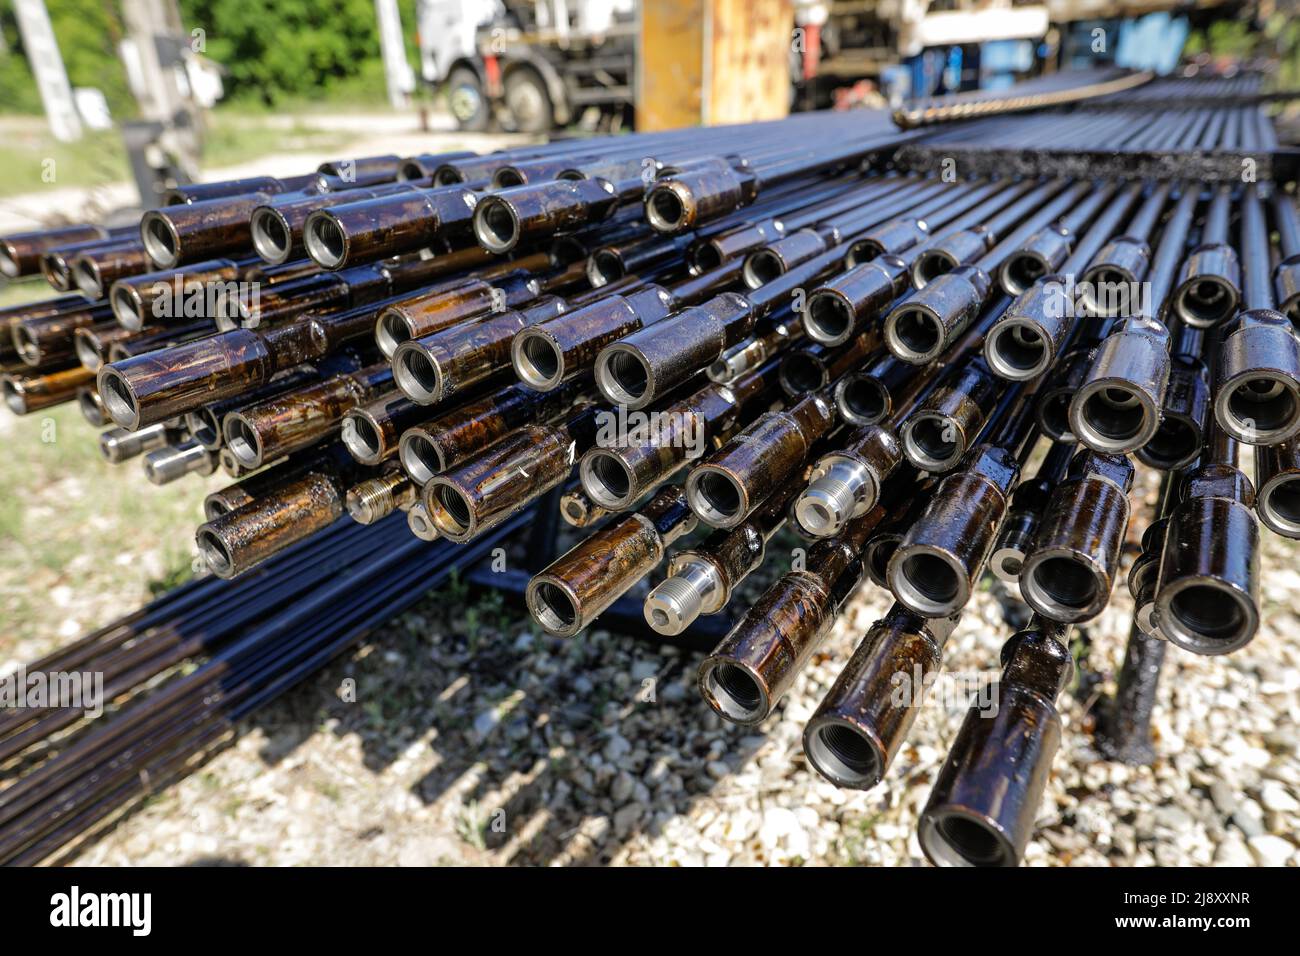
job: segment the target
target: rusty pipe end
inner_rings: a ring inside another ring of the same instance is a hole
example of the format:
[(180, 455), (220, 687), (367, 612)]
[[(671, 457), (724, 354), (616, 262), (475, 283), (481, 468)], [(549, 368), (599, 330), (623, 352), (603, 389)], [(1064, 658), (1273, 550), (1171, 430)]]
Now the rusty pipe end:
[(643, 490), (639, 481), (622, 457), (612, 450), (598, 447), (589, 450), (582, 458), (579, 465), (579, 473), (582, 486), (592, 500), (602, 507), (612, 511), (622, 511), (630, 507)]
[(472, 217), (473, 232), (478, 242), (485, 250), (497, 254), (503, 254), (512, 250), (519, 242), (521, 229), (519, 216), (511, 203), (499, 196), (489, 195), (482, 198), (477, 204)]
[(262, 467), (264, 455), (262, 438), (258, 430), (248, 420), (242, 412), (233, 412), (226, 415), (222, 423), (222, 433), (225, 439), (225, 448), (230, 451), (241, 466), (250, 470)]
[(883, 329), (885, 344), (894, 355), (901, 360), (916, 365), (924, 364), (936, 358), (943, 350), (946, 338), (946, 327), (943, 318), (932, 308), (924, 303), (909, 301), (894, 309), (886, 318)]
[(91, 301), (98, 301), (104, 297), (104, 285), (101, 271), (97, 262), (92, 258), (82, 254), (74, 258), (70, 266), (70, 273), (74, 284), (78, 290)]
[(133, 386), (127, 377), (111, 364), (104, 364), (97, 373), (97, 386), (106, 411), (116, 424), (129, 430), (135, 430), (141, 426), (141, 414), (139, 400)]
[(971, 594), (971, 582), (966, 568), (953, 552), (934, 544), (902, 543), (889, 560), (886, 577), (890, 589), (899, 602), (918, 615), (931, 618), (948, 617), (960, 611), (969, 601)]
[(679, 232), (696, 224), (698, 213), (698, 206), (690, 187), (682, 181), (671, 179), (658, 182), (647, 193), (644, 203), (646, 217), (652, 228), (661, 233), (668, 234)]
[(1160, 425), (1161, 412), (1156, 399), (1146, 390), (1132, 383), (1114, 379), (1088, 381), (1070, 401), (1068, 413), (1071, 433), (1090, 449), (1101, 453), (1122, 454), (1131, 452), (1148, 443)]
[(1026, 558), (1031, 553), (1033, 540), (1038, 526), (1038, 515), (1028, 511), (1014, 511), (1009, 515), (1000, 532), (998, 541), (989, 560), (989, 570), (1006, 585), (1018, 585), (1020, 580)]
[(1105, 569), (1092, 556), (1067, 548), (1046, 548), (1035, 550), (1024, 562), (1019, 578), (1021, 592), (1027, 604), (1050, 620), (1073, 623), (1090, 619), (1100, 613), (1108, 601), (1112, 579)]
[(399, 389), (414, 402), (421, 405), (432, 405), (442, 400), (444, 385), (444, 379), (440, 363), (434, 355), (417, 341), (402, 342), (391, 355), (393, 378)]
[(1188, 576), (1163, 583), (1157, 594), (1154, 620), (1161, 634), (1172, 643), (1190, 652), (1205, 655), (1219, 655), (1234, 652), (1250, 642), (1259, 628), (1259, 613), (1256, 601), (1231, 582), (1208, 576)]
[(354, 407), (345, 414), (342, 423), (342, 441), (353, 457), (362, 464), (374, 465), (379, 463), (387, 457), (392, 450), (383, 426), (371, 409), (363, 407)]
[(330, 270), (336, 270), (346, 266), (349, 254), (349, 237), (335, 213), (329, 209), (318, 209), (308, 216), (303, 227), (303, 243), (308, 256), (321, 267)]
[(1294, 540), (1300, 540), (1300, 472), (1281, 472), (1268, 478), (1260, 488), (1256, 502), (1256, 512), (1261, 522), (1278, 534)]
[(632, 410), (640, 409), (651, 403), (659, 392), (654, 368), (640, 350), (631, 345), (614, 343), (601, 351), (596, 360), (595, 375), (597, 386), (605, 397), (612, 402), (623, 405)]
[(725, 719), (743, 725), (754, 725), (761, 722), (770, 712), (772, 707), (771, 692), (760, 675), (748, 663), (713, 654), (700, 665), (697, 681), (700, 692), (711, 708)]
[(145, 326), (144, 313), (145, 306), (139, 291), (132, 285), (123, 283), (119, 281), (112, 286), (109, 295), (109, 302), (115, 318), (122, 327), (133, 332), (141, 332)]
[(870, 726), (838, 714), (819, 714), (810, 719), (804, 730), (803, 745), (810, 764), (823, 776), (839, 787), (863, 790), (870, 789), (880, 782), (884, 774), (886, 750), (883, 744)]
[(174, 224), (158, 210), (149, 210), (143, 214), (140, 223), (140, 236), (146, 252), (159, 269), (171, 269), (176, 267), (180, 260), (181, 243), (178, 232)]
[(446, 464), (441, 449), (429, 434), (417, 429), (408, 429), (399, 440), (399, 461), (406, 472), (417, 485), (422, 486), (438, 474), (445, 470)]
[(1035, 323), (1026, 319), (1010, 317), (997, 322), (986, 335), (983, 346), (983, 353), (992, 370), (1001, 377), (1011, 381), (1029, 381), (1037, 377), (1047, 370), (1055, 359), (1054, 351)]
[(259, 256), (267, 263), (277, 265), (288, 261), (294, 250), (295, 243), (293, 229), (286, 216), (275, 207), (270, 205), (257, 207), (250, 216), (250, 229), (252, 245)]
[(870, 376), (850, 374), (835, 384), (834, 395), (837, 409), (842, 418), (848, 423), (861, 426), (880, 423), (892, 410), (892, 401), (887, 389), (880, 381)]
[(562, 637), (572, 637), (582, 629), (583, 623), (579, 599), (573, 587), (559, 576), (542, 573), (533, 577), (527, 586), (525, 596), (526, 603), (533, 618), (550, 633)]
[(686, 481), (686, 495), (692, 511), (704, 522), (712, 527), (727, 528), (736, 527), (751, 510), (748, 492), (743, 483), (727, 470), (711, 464), (702, 464), (692, 470)]
[(526, 328), (516, 333), (511, 343), (511, 360), (517, 376), (525, 384), (540, 391), (550, 391), (562, 384), (566, 371), (563, 350), (551, 335), (540, 329)]

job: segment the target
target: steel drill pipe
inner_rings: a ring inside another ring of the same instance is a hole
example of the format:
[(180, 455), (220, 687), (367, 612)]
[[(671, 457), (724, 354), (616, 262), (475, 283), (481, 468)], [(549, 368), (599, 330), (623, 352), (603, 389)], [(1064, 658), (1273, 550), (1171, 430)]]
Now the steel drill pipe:
[(1154, 518), (1142, 534), (1139, 554), (1130, 568), (1127, 585), (1134, 602), (1134, 624), (1143, 634), (1163, 640), (1167, 640), (1160, 631), (1155, 615), (1157, 585), (1170, 516), (1179, 503), (1179, 495), (1186, 476), (1184, 472), (1169, 472), (1164, 476)]
[(779, 383), (786, 397), (791, 400), (796, 400), (816, 391), (827, 389), (827, 397), (832, 395), (831, 386), (849, 372), (859, 367), (879, 343), (878, 334), (868, 332), (841, 346), (828, 346), (817, 343), (803, 343), (792, 347), (783, 354), (779, 367)]
[(118, 279), (149, 271), (152, 266), (139, 240), (123, 240), (104, 247), (86, 250), (73, 257), (69, 265), (72, 278), (78, 290), (91, 301), (98, 301), (105, 298), (109, 289)]
[[(625, 424), (616, 410), (603, 417), (596, 446), (588, 450), (579, 461), (579, 475), (584, 491), (600, 506), (616, 512), (630, 507), (648, 491), (669, 478), (690, 461), (719, 446), (760, 411), (772, 405), (771, 391), (778, 374), (778, 364), (774, 361), (726, 386), (711, 382), (679, 401), (666, 403), (648, 413), (647, 427)], [(621, 425), (613, 435), (609, 425)], [(663, 423), (651, 429), (648, 423)]]
[(981, 710), (978, 703), (970, 709), (936, 778), (921, 817), (918, 837), (928, 860), (939, 866), (1015, 866), (1020, 861), (1033, 830), (1062, 731), (1055, 700), (1073, 678), (1074, 664), (1068, 645), (1068, 628), (1042, 622), (1012, 637), (1002, 649), (1003, 672), (997, 684), (996, 709)]
[(718, 715), (731, 722), (752, 726), (765, 720), (828, 633), (840, 609), (867, 575), (860, 554), (868, 537), (883, 517), (885, 509), (878, 507), (852, 520), (839, 535), (820, 540), (809, 549), (804, 569), (789, 571), (764, 593), (700, 666), (696, 680), (702, 697)]
[(1035, 536), (1044, 516), (1053, 491), (1064, 478), (1074, 454), (1074, 444), (1069, 442), (1053, 442), (1033, 478), (1021, 481), (1013, 491), (1007, 516), (1000, 529), (997, 542), (988, 562), (989, 570), (1005, 584), (1018, 586), (1026, 558), (1031, 550)]
[(1300, 541), (1300, 441), (1293, 439), (1276, 445), (1257, 447), (1255, 453), (1255, 479), (1259, 486), (1255, 506), (1256, 514), (1262, 523), (1279, 535)]
[(783, 317), (774, 316), (757, 328), (751, 337), (725, 350), (720, 357), (707, 368), (706, 375), (712, 381), (719, 383), (731, 382), (743, 374), (756, 369), (803, 337), (802, 320), (797, 314)]
[(182, 415), (211, 403), (231, 399), (268, 383), (277, 372), (329, 356), (372, 333), (375, 305), (366, 305), (336, 313), (306, 316), (289, 323), (257, 329), (236, 329), (200, 338), (163, 350), (150, 352), (105, 365), (98, 373), (99, 389), (113, 420), (124, 427), (134, 428)]
[[(767, 245), (757, 248), (745, 257), (742, 275), (746, 287), (753, 290), (774, 280), (794, 267), (834, 248), (842, 247), (847, 241), (873, 227), (887, 221), (890, 216), (907, 211), (927, 212), (934, 203), (936, 193), (941, 202), (950, 198), (951, 189), (941, 183), (909, 182), (893, 189), (884, 198), (871, 196), (856, 207), (818, 221), (813, 225), (792, 231)], [(860, 246), (859, 251), (864, 254), (868, 248)], [(883, 237), (876, 233), (876, 240)]]
[(265, 262), (275, 265), (307, 257), (304, 230), (307, 220), (316, 211), (378, 198), (408, 194), (421, 190), (422, 184), (404, 182), (378, 185), (372, 188), (360, 188), (317, 195), (293, 195), (272, 197), (268, 202), (251, 210), (249, 223), (251, 243), (258, 256)]
[(190, 436), (208, 449), (219, 451), (227, 445), (223, 422), (227, 416), (247, 408), (251, 408), (278, 396), (319, 383), (338, 374), (350, 374), (360, 367), (354, 357), (345, 355), (337, 359), (328, 359), (313, 365), (304, 365), (275, 374), (266, 384), (233, 398), (211, 403), (187, 413), (184, 417), (184, 424)]
[(343, 430), (346, 413), (392, 390), (392, 370), (387, 364), (379, 363), (355, 371), (334, 376), (285, 392), (266, 401), (233, 410), (222, 418), (221, 425), (226, 445), (245, 468), (254, 469), (333, 437)]
[(1210, 461), (1189, 473), (1180, 503), (1170, 515), (1156, 587), (1155, 625), (1170, 642), (1194, 653), (1211, 655), (1230, 653), (1251, 642), (1260, 625), (1259, 572), (1259, 533), (1253, 510), (1255, 495), (1249, 479), (1232, 463), (1215, 459), (1235, 456), (1235, 447), (1231, 456), (1210, 455)]
[(478, 315), (441, 331), (403, 342), (391, 355), (396, 382), (406, 396), (422, 405), (436, 404), (453, 399), (466, 390), (510, 370), (511, 351), (514, 338), (521, 330), (557, 317), (600, 296), (602, 292), (594, 290), (565, 299), (555, 296), (542, 296), (521, 308)]
[(1300, 342), (1289, 319), (1268, 307), (1244, 312), (1224, 326), (1225, 336), (1219, 349), (1214, 372), (1214, 412), (1219, 426), (1239, 441), (1254, 445), (1270, 445), (1289, 440), (1300, 432)]
[(784, 162), (774, 161), (739, 171), (724, 160), (699, 162), (658, 180), (646, 193), (644, 203), (646, 219), (659, 232), (672, 233), (692, 228), (754, 202), (765, 190), (790, 179), (837, 167), (846, 167), (869, 158), (876, 152), (897, 144), (906, 138), (906, 134), (886, 133), (878, 136), (861, 136), (833, 147), (818, 145), (806, 153)]
[(692, 510), (708, 526), (732, 529), (751, 515), (753, 511), (794, 476), (808, 457), (815, 443), (830, 432), (836, 423), (833, 404), (824, 394), (813, 394), (801, 400), (787, 410), (767, 413), (738, 433), (704, 462), (693, 467), (686, 481), (686, 493)]
[(243, 290), (234, 299), (236, 319), (232, 321), (220, 314), (215, 317), (222, 331), (238, 327), (252, 328), (269, 324), (279, 324), (307, 313), (323, 313), (372, 305), (387, 305), (390, 297), (408, 294), (444, 275), (451, 266), (443, 257), (364, 265), (329, 273), (312, 273), (273, 283), (269, 287)]
[(873, 324), (910, 287), (906, 262), (894, 255), (883, 255), (853, 267), (820, 286), (807, 296), (804, 310), (800, 313), (804, 331), (813, 341), (832, 346), (844, 344)]
[(846, 422), (855, 425), (877, 424), (896, 414), (898, 409), (907, 404), (906, 398), (915, 388), (920, 379), (916, 367), (899, 359), (883, 347), (870, 355), (858, 370), (850, 373), (837, 382), (833, 390), (837, 411)]
[(1149, 442), (1159, 427), (1170, 370), (1170, 334), (1166, 326), (1158, 320), (1145, 317), (1136, 317), (1124, 321), (1101, 343), (1079, 389), (1070, 401), (1069, 410), (1070, 431), (1085, 446), (1101, 454), (1124, 454), (1132, 452)]
[(1171, 300), (1171, 309), (1184, 324), (1196, 328), (1208, 328), (1225, 323), (1238, 311), (1241, 295), (1241, 270), (1235, 249), (1228, 242), (1228, 227), (1230, 211), (1231, 185), (1223, 184), (1216, 189), (1202, 229), (1201, 242), (1185, 261)]
[(11, 324), (11, 336), (14, 349), (25, 364), (35, 368), (74, 359), (76, 355), (73, 335), (76, 329), (94, 325), (103, 325), (112, 315), (106, 303), (85, 303), (81, 309), (54, 313), (34, 318), (25, 318)]
[(71, 401), (76, 398), (78, 390), (92, 383), (95, 374), (79, 366), (60, 370), (28, 374), (10, 373), (0, 377), (0, 394), (11, 411), (18, 415), (24, 415)]
[(152, 484), (160, 486), (178, 480), (188, 474), (207, 476), (215, 473), (218, 467), (218, 454), (193, 440), (188, 440), (176, 445), (172, 445), (146, 453), (143, 457), (143, 470), (146, 477)]
[(328, 186), (326, 177), (317, 172), (281, 179), (269, 176), (260, 176), (203, 183), (179, 185), (168, 190), (163, 198), (165, 206), (186, 205), (225, 199), (238, 199), (252, 193), (280, 194), (300, 192), (323, 193)]
[(1150, 266), (1152, 253), (1148, 241), (1171, 191), (1170, 184), (1159, 184), (1153, 188), (1128, 225), (1125, 234), (1111, 240), (1097, 253), (1092, 262), (1082, 273), (1079, 283), (1081, 297), (1089, 313), (1096, 316), (1112, 317), (1133, 315), (1138, 310), (1139, 286)]
[(1077, 441), (1071, 430), (1069, 412), (1072, 399), (1085, 382), (1092, 363), (1095, 350), (1116, 323), (1112, 320), (1080, 322), (1073, 344), (1060, 358), (1038, 392), (1036, 415), (1044, 435), (1054, 441)]
[(98, 443), (101, 455), (108, 463), (116, 464), (166, 446), (176, 437), (176, 430), (167, 424), (160, 423), (132, 431), (118, 427), (106, 429), (100, 433)]
[(1094, 618), (1106, 607), (1119, 567), (1121, 551), (1130, 515), (1128, 496), (1135, 470), (1124, 456), (1107, 455), (1085, 450), (1075, 455), (1065, 478), (1052, 492), (1019, 577), (1021, 595), (1028, 605), (1045, 618), (1064, 623), (1079, 623)]
[(101, 226), (89, 224), (59, 226), (49, 229), (7, 234), (0, 237), (0, 275), (10, 279), (34, 275), (40, 271), (40, 259), (44, 253), (54, 248), (107, 238), (108, 232)]
[(76, 329), (72, 336), (74, 354), (78, 362), (87, 369), (95, 373), (108, 359), (108, 354), (115, 343), (134, 338), (137, 334), (123, 328), (115, 322), (107, 321), (84, 326)]
[(923, 704), (927, 678), (941, 667), (943, 648), (960, 617), (929, 619), (917, 616), (898, 603), (870, 628), (807, 723), (803, 733), (803, 751), (814, 769), (836, 786), (867, 791), (879, 783), (902, 746)]
[(1049, 275), (1022, 291), (988, 332), (983, 343), (984, 356), (990, 367), (999, 377), (1011, 381), (1028, 381), (1036, 378), (1052, 367), (1061, 351), (1069, 340), (1076, 321), (1069, 280), (1062, 275)]
[(343, 442), (356, 460), (367, 465), (377, 465), (386, 460), (397, 456), (401, 434), (412, 425), (425, 422), (429, 414), (428, 409), (415, 403), (394, 389), (361, 405), (354, 405), (344, 413), (341, 425)]
[(81, 295), (69, 295), (0, 309), (0, 365), (18, 355), (13, 332), (14, 326), (21, 322), (40, 319), (67, 313), (78, 313), (84, 311), (88, 305)]
[(666, 237), (642, 233), (638, 227), (629, 232), (629, 239), (604, 243), (591, 251), (586, 260), (584, 268), (587, 279), (593, 288), (603, 287), (629, 276), (651, 273), (680, 262), (695, 237), (691, 234), (682, 236)]
[(977, 265), (963, 265), (937, 277), (914, 295), (905, 299), (887, 314), (883, 326), (884, 342), (891, 352), (901, 360), (916, 365), (922, 365), (938, 357), (971, 325), (980, 314), (993, 288), (989, 275)]
[(373, 524), (398, 510), (407, 510), (418, 501), (419, 489), (401, 469), (392, 469), (381, 475), (360, 481), (348, 490), (345, 499), (345, 507), (351, 518), (359, 524), (368, 525)]
[(658, 566), (672, 542), (694, 530), (696, 523), (680, 487), (671, 485), (661, 489), (641, 509), (618, 518), (578, 544), (530, 579), (526, 592), (526, 601), (533, 620), (550, 634), (571, 638), (592, 623), (605, 609)]
[(1135, 457), (1147, 466), (1163, 470), (1183, 469), (1192, 464), (1198, 456), (1204, 440), (1206, 427), (1210, 414), (1211, 397), (1209, 375), (1204, 363), (1197, 355), (1181, 353), (1176, 346), (1170, 360), (1168, 383), (1165, 391), (1159, 426), (1149, 440), (1135, 452)]
[(429, 421), (410, 427), (402, 434), (399, 444), (399, 457), (403, 467), (416, 483), (422, 487), (438, 474), (466, 463), (494, 443), (523, 426), (545, 422), (567, 412), (581, 394), (590, 387), (590, 381), (578, 381), (551, 392), (538, 392), (525, 386), (514, 386), (473, 400), (441, 414)]
[(1056, 221), (1028, 237), (1022, 245), (1005, 258), (997, 271), (997, 278), (1001, 288), (1008, 295), (1019, 296), (1044, 278), (1058, 273), (1072, 252), (1081, 232), (1098, 213), (1102, 206), (1110, 204), (1118, 192), (1117, 185), (1104, 185), (1099, 188), (1094, 187), (1088, 195)]
[(436, 239), (458, 238), (468, 231), (480, 194), (466, 186), (451, 186), (401, 192), (312, 211), (303, 225), (303, 243), (309, 257), (324, 268), (333, 270), (416, 251), (429, 245)]
[(84, 419), (94, 428), (104, 427), (110, 421), (97, 391), (92, 382), (78, 389), (76, 400)]
[(614, 512), (612, 512), (595, 504), (581, 488), (567, 491), (561, 496), (560, 505), (561, 517), (572, 527), (581, 529), (590, 528)]
[(971, 450), (966, 466), (944, 478), (891, 557), (886, 574), (889, 588), (895, 598), (915, 613), (928, 617), (945, 617), (958, 612), (968, 603), (997, 539), (998, 532), (1009, 506), (1009, 496), (1020, 479), (1022, 463), (1034, 446), (1037, 432), (1031, 413), (1033, 395), (1020, 392), (1007, 396), (987, 432), (991, 435)]
[[(209, 306), (231, 318), (238, 317), (236, 301), (239, 282), (255, 280), (268, 285), (279, 278), (279, 270), (271, 270), (254, 280), (250, 278), (254, 271), (249, 260), (215, 259), (177, 269), (153, 271), (119, 279), (110, 287), (109, 298), (115, 318), (125, 328), (140, 332), (146, 325), (177, 325), (198, 318), (216, 319)], [(295, 278), (305, 269), (298, 263), (283, 268), (286, 277)]]
[(938, 479), (932, 477), (924, 478), (908, 465), (903, 466), (893, 480), (897, 482), (911, 481), (911, 487), (905, 490), (891, 514), (883, 520), (868, 540), (863, 552), (863, 557), (871, 582), (888, 591), (888, 565), (910, 528), (919, 520), (939, 483)]
[(911, 260), (912, 283), (921, 290), (943, 275), (965, 265), (979, 264), (989, 271), (996, 271), (1005, 259), (1036, 231), (1052, 222), (1059, 214), (1081, 199), (1091, 186), (1086, 183), (1069, 184), (1064, 180), (1055, 179), (1040, 183), (1025, 183), (1019, 188), (997, 194), (957, 222), (957, 228), (926, 243)]
[(1005, 387), (993, 374), (981, 357), (977, 357), (950, 370), (901, 426), (900, 439), (904, 455), (918, 470), (937, 473), (948, 471), (964, 456), (996, 407)]
[(422, 499), (430, 517), (444, 537), (462, 544), (493, 528), (566, 479), (577, 459), (595, 442), (599, 408), (589, 405), (578, 408), (557, 424), (529, 424), (511, 432), (468, 461), (434, 476), (423, 486)]
[(1275, 300), (1279, 311), (1285, 314), (1296, 327), (1300, 329), (1300, 219), (1290, 195), (1280, 188), (1275, 188), (1273, 192), (1272, 205), (1276, 227), (1279, 234), (1281, 259), (1274, 269), (1273, 276)]
[(322, 471), (310, 473), (227, 513), (205, 522), (196, 530), (196, 544), (209, 569), (221, 578), (231, 578), (246, 571), (290, 546), (322, 530), (344, 514), (347, 486), (366, 476), (363, 472), (345, 473)]
[(727, 606), (740, 583), (765, 562), (767, 541), (785, 524), (793, 495), (772, 496), (745, 521), (733, 528), (716, 530), (696, 547), (677, 552), (669, 561), (667, 578), (647, 595), (643, 608), (646, 621), (655, 632), (668, 636), (677, 636), (687, 630), (700, 615), (718, 613)]
[(69, 292), (76, 288), (76, 283), (72, 273), (72, 263), (76, 256), (84, 252), (107, 248), (132, 237), (132, 229), (112, 229), (106, 231), (102, 238), (53, 247), (45, 251), (40, 258), (39, 269), (41, 274), (53, 289), (60, 292)]
[(189, 204), (172, 205), (146, 211), (140, 219), (140, 238), (150, 259), (158, 269), (171, 269), (181, 265), (246, 252), (251, 246), (250, 217), (254, 209), (271, 199), (269, 192), (252, 192), (233, 196), (199, 201)]
[(896, 473), (906, 460), (893, 425), (871, 424), (857, 428), (846, 436), (842, 447), (824, 455), (813, 466), (808, 487), (800, 493), (793, 509), (798, 523), (810, 536), (823, 537), (838, 533), (848, 521), (875, 507), (887, 480)]
[(581, 268), (573, 266), (547, 270), (546, 274), (536, 275), (530, 270), (552, 266), (553, 260), (549, 253), (538, 253), (519, 260), (482, 270), (477, 276), (463, 276), (446, 280), (412, 294), (378, 312), (375, 324), (375, 338), (382, 352), (391, 358), (403, 342), (434, 334), (472, 318), (524, 308), (547, 292), (558, 291), (579, 281), (582, 274)]
[[(204, 500), (204, 516), (209, 520), (237, 509), (256, 500), (275, 493), (278, 489), (308, 474), (319, 471), (334, 474), (356, 468), (357, 464), (340, 441), (323, 445), (318, 445), (254, 473), (246, 473), (233, 483), (208, 494)], [(223, 454), (229, 449), (222, 449)]]

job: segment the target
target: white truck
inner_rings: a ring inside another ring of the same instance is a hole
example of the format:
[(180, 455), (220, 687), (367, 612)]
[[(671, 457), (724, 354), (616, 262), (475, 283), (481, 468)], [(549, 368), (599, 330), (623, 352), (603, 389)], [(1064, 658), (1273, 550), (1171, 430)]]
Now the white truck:
[(528, 3), (503, 0), (417, 0), (417, 25), (421, 77), (426, 83), (446, 89), (449, 108), (461, 129), (481, 131), (495, 125), (514, 131), (542, 132), (584, 119), (614, 127), (631, 123), (634, 100), (633, 79), (638, 22), (636, 0), (537, 0)]

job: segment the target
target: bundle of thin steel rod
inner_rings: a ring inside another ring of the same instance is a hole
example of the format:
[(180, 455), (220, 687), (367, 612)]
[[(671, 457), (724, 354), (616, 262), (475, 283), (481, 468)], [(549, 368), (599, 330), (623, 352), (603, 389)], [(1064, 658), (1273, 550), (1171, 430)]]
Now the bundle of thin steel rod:
[(341, 521), (233, 583), (214, 577), (198, 578), (166, 594), (140, 610), (24, 667), (20, 677), (28, 686), (39, 677), (46, 685), (71, 687), (73, 678), (85, 677), (78, 701), (48, 700), (4, 712), (0, 726), (0, 771), (10, 782), (0, 785), (0, 865), (32, 864), (55, 857), (149, 795), (189, 772), (238, 732), (238, 722), (321, 669), (379, 625), (443, 583), (456, 566), (474, 562), (526, 522), (522, 515), (466, 550), (443, 544), (429, 548), (410, 536), (396, 516), (366, 527)]
[[(1258, 523), (1300, 539), (1300, 338), (1300, 219), (1274, 163), (1276, 141), (1262, 112), (1235, 102), (1239, 89), (1208, 81), (1191, 109), (1137, 124), (1121, 110), (1034, 113), (900, 134), (880, 113), (805, 115), (774, 123), (556, 143), (487, 154), (356, 160), (347, 177), (197, 186), (142, 218), (138, 242), (161, 272), (117, 274), (103, 318), (81, 300), (59, 299), (5, 315), (28, 371), (5, 380), (17, 411), (73, 394), (50, 380), (111, 338), (82, 410), (115, 423), (100, 439), (110, 461), (143, 454), (154, 481), (223, 467), (239, 481), (208, 496), (197, 549), (218, 576), (236, 576), (350, 515), (365, 524), (401, 508), (417, 538), (482, 543), (548, 492), (563, 488), (562, 516), (587, 536), (531, 578), (523, 597), (539, 626), (573, 637), (667, 562), (667, 575), (643, 598), (646, 625), (671, 640), (729, 606), (741, 583), (764, 566), (778, 577), (700, 666), (700, 694), (727, 721), (764, 722), (824, 640), (849, 596), (868, 579), (892, 593), (895, 607), (863, 640), (805, 730), (809, 763), (839, 786), (866, 788), (880, 783), (922, 703), (922, 689), (900, 704), (896, 678), (938, 673), (945, 640), (986, 570), (1018, 589), (1036, 619), (1004, 648), (997, 714), (967, 720), (935, 785), (920, 834), (927, 856), (939, 863), (1015, 863), (1028, 839), (1060, 733), (1055, 701), (1070, 679), (1069, 628), (1098, 617), (1122, 574), (1136, 463), (1173, 476), (1127, 580), (1137, 605), (1133, 673), (1150, 637), (1202, 655), (1240, 649), (1260, 628)], [(962, 144), (1008, 156), (1045, 129), (1081, 143), (1160, 157), (1152, 172), (1118, 180), (1078, 159), (1032, 172), (923, 165)], [(1137, 754), (1155, 682), (1146, 676), (1108, 728), (1114, 753)], [(1202, 178), (1201, 160), (1235, 161), (1246, 149), (1261, 177)], [(803, 538), (794, 569), (766, 552), (782, 527)], [(5, 247), (21, 273), (45, 240), (32, 235)], [(1239, 467), (1242, 445), (1255, 448), (1255, 486)]]

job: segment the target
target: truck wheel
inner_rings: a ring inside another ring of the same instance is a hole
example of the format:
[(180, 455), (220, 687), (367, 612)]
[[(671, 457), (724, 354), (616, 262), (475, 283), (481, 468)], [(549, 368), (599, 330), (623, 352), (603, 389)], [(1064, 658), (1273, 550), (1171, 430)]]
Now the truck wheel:
[(552, 103), (543, 80), (533, 69), (519, 68), (507, 73), (504, 84), (504, 99), (515, 130), (519, 132), (538, 133), (551, 130), (554, 125), (554, 116)]
[(468, 67), (461, 66), (453, 69), (449, 75), (447, 82), (447, 96), (448, 108), (461, 130), (479, 132), (487, 129), (490, 121), (490, 112), (482, 84), (477, 74)]

